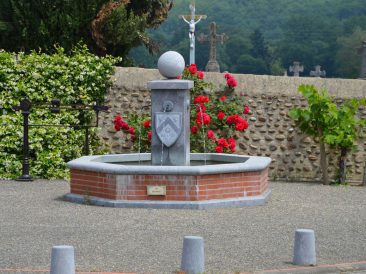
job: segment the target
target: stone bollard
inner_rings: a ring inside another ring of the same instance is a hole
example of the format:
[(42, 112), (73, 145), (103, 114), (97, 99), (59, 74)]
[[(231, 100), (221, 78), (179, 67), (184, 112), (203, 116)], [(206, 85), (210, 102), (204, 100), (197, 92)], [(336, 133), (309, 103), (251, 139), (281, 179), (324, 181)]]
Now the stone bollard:
[(294, 254), (293, 260), (293, 264), (298, 265), (316, 265), (316, 261), (315, 240), (315, 235), (314, 230), (308, 229), (297, 229), (295, 233)]
[(204, 272), (204, 242), (202, 237), (192, 236), (185, 236), (183, 243), (183, 251), (181, 265), (181, 271), (187, 274), (195, 274)]
[(61, 246), (53, 246), (51, 256), (51, 269), (50, 274), (75, 274), (75, 265), (74, 254), (74, 250), (73, 246), (59, 245)]

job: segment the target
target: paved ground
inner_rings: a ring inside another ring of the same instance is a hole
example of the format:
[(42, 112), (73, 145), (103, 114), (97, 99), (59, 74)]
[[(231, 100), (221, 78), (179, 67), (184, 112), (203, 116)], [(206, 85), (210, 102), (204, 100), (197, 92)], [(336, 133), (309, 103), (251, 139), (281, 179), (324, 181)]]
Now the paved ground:
[[(49, 268), (51, 249), (53, 245), (65, 244), (74, 246), (76, 251), (76, 266), (79, 271), (95, 271), (153, 273), (172, 273), (179, 270), (183, 236), (188, 235), (204, 236), (205, 242), (206, 267), (207, 273), (236, 273), (257, 271), (256, 273), (342, 273), (349, 270), (355, 273), (366, 273), (366, 187), (350, 187), (324, 186), (316, 184), (280, 183), (271, 183), (272, 195), (268, 203), (263, 206), (229, 209), (215, 209), (204, 211), (137, 209), (116, 209), (74, 204), (64, 201), (60, 198), (69, 191), (68, 183), (64, 181), (38, 181), (33, 182), (0, 181), (0, 273), (43, 273)], [(291, 264), (294, 232), (298, 228), (310, 228), (316, 231), (318, 264), (327, 266), (294, 270)], [(352, 264), (332, 265), (351, 262), (359, 262)], [(273, 269), (266, 271), (259, 271), (262, 269)]]

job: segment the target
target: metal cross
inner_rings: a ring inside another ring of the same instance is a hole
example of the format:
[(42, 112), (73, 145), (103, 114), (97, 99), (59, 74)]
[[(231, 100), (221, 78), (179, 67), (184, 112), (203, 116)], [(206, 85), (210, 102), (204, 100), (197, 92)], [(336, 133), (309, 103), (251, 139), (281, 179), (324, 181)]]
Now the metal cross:
[(197, 38), (199, 42), (209, 42), (210, 44), (210, 49), (209, 60), (206, 66), (205, 70), (207, 71), (216, 72), (220, 72), (220, 68), (218, 63), (217, 60), (217, 48), (216, 44), (219, 43), (223, 44), (228, 38), (225, 33), (219, 34), (217, 34), (217, 26), (215, 22), (211, 22), (210, 25), (209, 29), (210, 33), (209, 35), (203, 34), (201, 33)]
[(304, 69), (303, 65), (300, 65), (300, 62), (294, 61), (293, 64), (293, 66), (290, 66), (289, 69), (290, 72), (293, 72), (293, 76), (298, 76), (296, 77), (300, 76), (299, 73), (304, 71)]
[(310, 76), (317, 77), (324, 77), (326, 76), (326, 72), (324, 69), (322, 72), (321, 67), (320, 65), (316, 65), (315, 67), (315, 71), (310, 71)]
[(190, 48), (190, 64), (195, 64), (195, 25), (201, 21), (202, 19), (206, 19), (208, 17), (205, 15), (196, 15), (195, 12), (195, 6), (194, 4), (190, 4), (189, 9), (190, 7), (191, 13), (190, 15), (180, 15), (179, 17), (183, 19), (189, 26), (189, 30)]

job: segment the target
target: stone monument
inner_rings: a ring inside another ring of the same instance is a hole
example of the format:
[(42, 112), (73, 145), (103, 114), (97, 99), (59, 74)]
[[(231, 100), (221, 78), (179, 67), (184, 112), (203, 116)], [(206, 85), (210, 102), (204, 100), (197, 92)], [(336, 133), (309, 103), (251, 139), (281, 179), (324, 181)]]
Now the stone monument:
[(315, 70), (314, 71), (310, 71), (310, 76), (315, 77), (326, 77), (326, 72), (324, 69), (322, 72), (321, 67), (320, 65), (316, 65), (315, 68)]
[(163, 165), (186, 166), (190, 164), (190, 91), (194, 85), (193, 81), (175, 79), (183, 72), (184, 66), (184, 59), (179, 53), (170, 51), (161, 56), (158, 61), (158, 68), (161, 74), (169, 79), (165, 80), (157, 80), (148, 82), (148, 88), (151, 92), (151, 97), (152, 105), (151, 109), (152, 125), (152, 137), (151, 141), (152, 157), (151, 156), (152, 165)]
[(217, 61), (217, 51), (216, 44), (219, 43), (223, 44), (226, 39), (227, 41), (228, 37), (224, 34), (226, 33), (218, 34), (217, 33), (217, 27), (215, 22), (211, 22), (209, 29), (209, 33), (208, 35), (202, 34), (198, 37), (198, 41), (201, 42), (209, 42), (210, 44), (210, 49), (209, 60), (206, 66), (205, 70), (209, 72), (220, 72), (220, 67)]
[(292, 66), (289, 67), (289, 71), (293, 73), (293, 76), (298, 77), (300, 76), (300, 72), (303, 72), (304, 70), (304, 69), (303, 65), (300, 65), (300, 62), (296, 61), (294, 61)]
[(208, 17), (205, 15), (195, 15), (195, 6), (194, 4), (190, 4), (189, 9), (190, 7), (191, 13), (190, 15), (180, 15), (180, 19), (181, 17), (189, 26), (189, 31), (190, 49), (190, 64), (195, 64), (195, 25), (201, 21), (202, 19), (206, 19)]
[(360, 49), (359, 47), (359, 53), (360, 53), (362, 57), (360, 73), (360, 78), (362, 79), (366, 79), (366, 41), (363, 41), (361, 47)]

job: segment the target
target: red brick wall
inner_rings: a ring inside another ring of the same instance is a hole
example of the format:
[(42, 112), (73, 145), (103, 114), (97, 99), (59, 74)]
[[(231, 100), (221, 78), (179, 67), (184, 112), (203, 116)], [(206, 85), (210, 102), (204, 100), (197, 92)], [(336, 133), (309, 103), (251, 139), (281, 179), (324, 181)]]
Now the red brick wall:
[[(268, 169), (257, 172), (216, 174), (212, 175), (189, 176), (169, 175), (114, 175), (97, 172), (76, 170), (71, 170), (71, 193), (92, 196), (117, 200), (158, 200), (181, 201), (194, 201), (246, 197), (260, 195), (267, 191), (268, 185)], [(162, 185), (166, 186), (166, 196), (147, 196), (147, 185)]]

